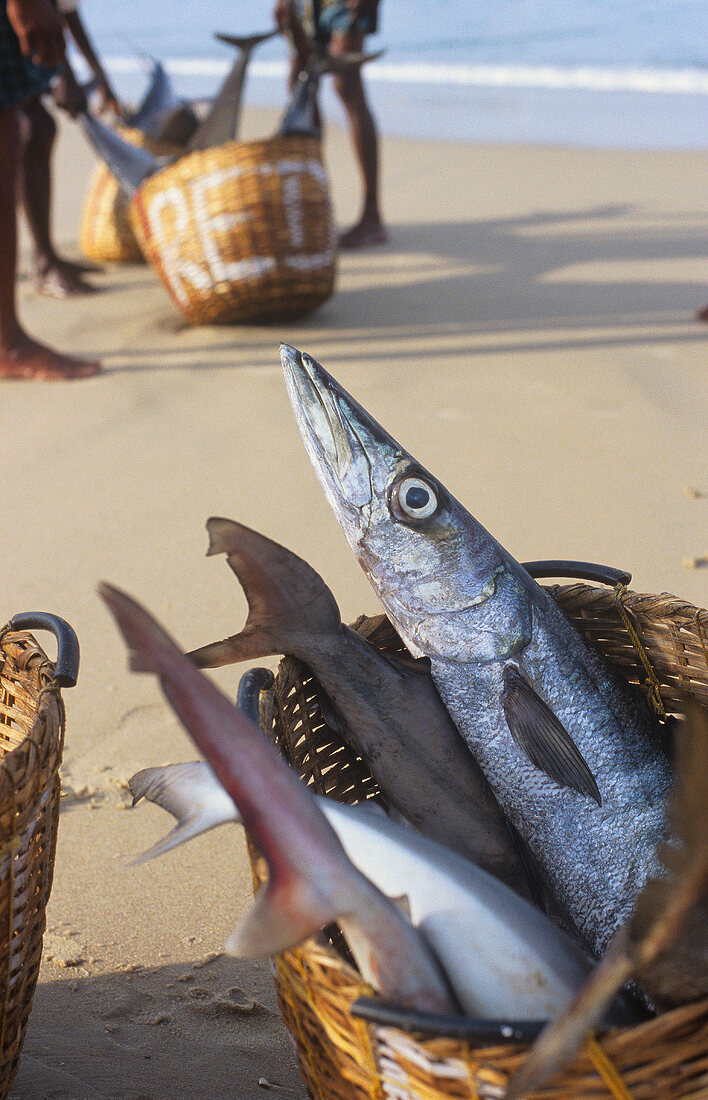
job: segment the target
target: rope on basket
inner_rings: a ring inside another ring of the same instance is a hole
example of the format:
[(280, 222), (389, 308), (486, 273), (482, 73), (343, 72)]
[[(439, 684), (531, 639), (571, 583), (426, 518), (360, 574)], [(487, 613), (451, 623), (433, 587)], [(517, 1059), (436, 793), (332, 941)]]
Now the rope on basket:
[(708, 648), (706, 647), (706, 643), (704, 639), (702, 627), (700, 621), (701, 610), (697, 608), (695, 616), (696, 631), (707, 663), (708, 665)]
[(660, 692), (660, 685), (638, 633), (631, 620), (622, 600), (627, 591), (626, 586), (619, 581), (614, 590), (614, 600), (623, 623), (641, 663), (645, 673), (649, 702), (662, 723), (667, 721), (667, 715)]
[(625, 1085), (618, 1071), (595, 1038), (591, 1036), (585, 1041), (585, 1050), (594, 1067), (612, 1096), (616, 1100), (632, 1100), (631, 1095)]

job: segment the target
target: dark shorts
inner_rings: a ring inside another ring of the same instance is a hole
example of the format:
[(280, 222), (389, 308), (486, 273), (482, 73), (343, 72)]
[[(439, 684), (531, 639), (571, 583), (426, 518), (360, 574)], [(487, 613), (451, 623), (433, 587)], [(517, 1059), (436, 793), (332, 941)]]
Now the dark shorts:
[(333, 35), (344, 35), (350, 33), (365, 35), (375, 33), (377, 29), (377, 20), (375, 16), (354, 16), (345, 0), (297, 0), (296, 6), (306, 34), (324, 46), (328, 45)]
[(4, 109), (21, 103), (25, 100), (46, 90), (57, 70), (36, 64), (22, 54), (18, 40), (7, 18), (5, 2), (0, 0), (0, 109)]

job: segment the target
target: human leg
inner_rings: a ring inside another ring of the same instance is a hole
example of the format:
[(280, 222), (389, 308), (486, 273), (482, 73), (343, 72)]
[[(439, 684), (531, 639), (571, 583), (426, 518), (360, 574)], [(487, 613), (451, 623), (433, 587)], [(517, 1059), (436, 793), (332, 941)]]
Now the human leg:
[[(360, 67), (352, 65), (343, 72), (334, 75), (334, 85), (346, 111), (350, 125), (355, 152), (361, 172), (364, 190), (362, 212), (358, 222), (339, 237), (340, 248), (353, 249), (386, 242), (388, 235), (381, 217), (379, 202), (379, 162), (378, 137), (375, 122), (369, 106), (364, 87)], [(329, 52), (335, 56), (361, 52), (363, 47), (363, 35), (355, 33), (332, 34)]]
[(14, 106), (0, 107), (0, 147), (3, 151), (0, 161), (0, 265), (0, 379), (15, 378), (45, 380), (59, 380), (86, 377), (100, 371), (100, 364), (64, 356), (35, 341), (24, 331), (17, 317), (15, 284), (17, 251), (16, 198), (20, 152), (18, 108)]
[(50, 230), (51, 208), (51, 157), (56, 134), (56, 123), (37, 95), (22, 104), (20, 116), (22, 150), (19, 173), (19, 192), (34, 245), (33, 265), (35, 286), (39, 292), (51, 297), (62, 298), (94, 291), (93, 287), (81, 278), (82, 267), (60, 257), (54, 248)]

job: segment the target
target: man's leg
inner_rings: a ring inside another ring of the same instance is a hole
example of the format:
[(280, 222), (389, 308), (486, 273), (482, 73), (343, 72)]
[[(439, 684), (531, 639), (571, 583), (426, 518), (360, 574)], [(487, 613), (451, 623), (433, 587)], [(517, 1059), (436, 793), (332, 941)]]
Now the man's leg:
[(20, 141), (18, 107), (0, 108), (0, 208), (0, 333), (0, 378), (20, 378), (44, 380), (58, 380), (86, 377), (100, 371), (100, 364), (64, 356), (34, 341), (22, 328), (17, 317), (15, 288), (17, 251), (16, 198), (20, 153)]
[[(367, 101), (360, 68), (353, 66), (344, 74), (335, 74), (334, 85), (347, 113), (351, 128), (354, 147), (363, 179), (364, 193), (362, 214), (358, 222), (340, 236), (340, 247), (347, 249), (359, 248), (388, 241), (388, 236), (380, 215), (378, 186), (379, 174), (378, 151), (378, 138), (375, 123)], [(362, 52), (364, 37), (359, 34), (334, 34), (331, 39), (329, 50), (335, 56)]]
[(51, 158), (56, 132), (56, 123), (39, 98), (35, 97), (22, 104), (20, 117), (22, 146), (19, 176), (19, 191), (34, 244), (34, 278), (36, 289), (47, 296), (61, 298), (91, 292), (95, 289), (80, 278), (82, 267), (60, 258), (55, 251), (50, 234), (51, 202)]

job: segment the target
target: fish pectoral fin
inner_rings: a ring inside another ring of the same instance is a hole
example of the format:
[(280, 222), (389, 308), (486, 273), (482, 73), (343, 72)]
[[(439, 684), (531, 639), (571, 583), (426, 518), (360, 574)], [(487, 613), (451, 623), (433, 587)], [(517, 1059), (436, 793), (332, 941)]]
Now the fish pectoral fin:
[(340, 914), (330, 902), (305, 880), (290, 880), (284, 885), (269, 883), (259, 892), (252, 907), (240, 920), (226, 943), (226, 949), (228, 953), (241, 958), (250, 958), (277, 954), (295, 946), (335, 920)]
[[(248, 628), (239, 634), (211, 643), (187, 653), (188, 658), (199, 668), (213, 668), (279, 653), (268, 633), (254, 628)], [(131, 664), (132, 671), (140, 671), (135, 667)]]
[(578, 792), (592, 798), (601, 806), (601, 796), (595, 779), (588, 765), (558, 718), (514, 665), (505, 666), (502, 700), (506, 720), (514, 742), (525, 754), (532, 764), (561, 786), (569, 787)]

